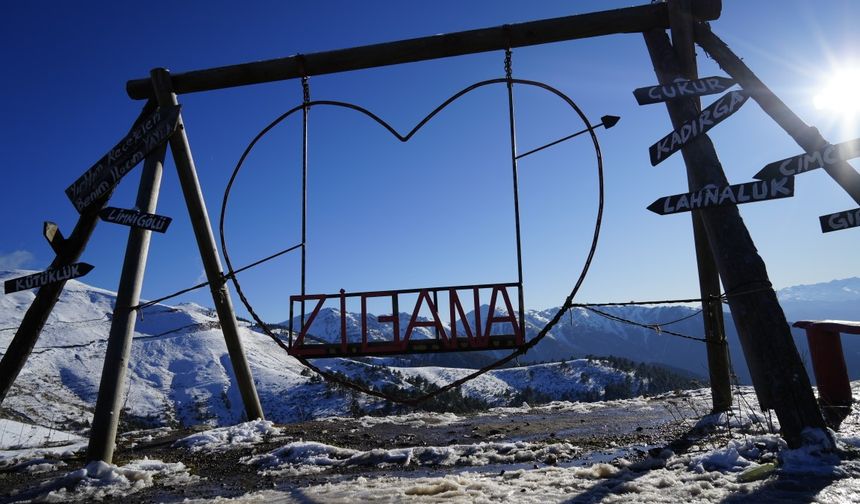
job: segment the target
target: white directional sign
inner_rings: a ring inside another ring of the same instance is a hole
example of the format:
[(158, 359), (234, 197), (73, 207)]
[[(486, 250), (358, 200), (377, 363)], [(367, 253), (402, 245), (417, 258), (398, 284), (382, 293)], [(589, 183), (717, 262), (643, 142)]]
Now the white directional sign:
[(860, 138), (837, 144), (830, 144), (819, 150), (802, 154), (771, 163), (763, 167), (753, 178), (761, 180), (779, 177), (791, 176), (820, 168), (827, 164), (832, 164), (839, 161), (860, 157)]
[(732, 79), (716, 76), (692, 80), (680, 80), (670, 84), (639, 88), (633, 91), (633, 93), (639, 105), (658, 103), (677, 98), (694, 97), (720, 93), (733, 86), (736, 82)]
[(651, 211), (661, 215), (683, 212), (703, 208), (722, 206), (732, 204), (741, 204), (790, 197), (794, 195), (794, 177), (781, 177), (783, 178), (718, 187), (706, 187), (696, 192), (681, 194), (659, 198), (646, 208)]
[(7, 280), (4, 285), (6, 294), (28, 289), (40, 287), (49, 284), (80, 277), (90, 272), (95, 267), (86, 263), (77, 263), (73, 264), (51, 269), (38, 273), (13, 279)]
[(153, 150), (167, 140), (177, 127), (180, 106), (169, 106), (165, 108), (159, 108), (137, 126), (112, 149), (64, 191), (78, 211), (82, 212), (94, 202), (115, 188), (121, 179)]
[(821, 228), (823, 233), (831, 232), (860, 226), (860, 208), (849, 210), (819, 217)]
[(650, 158), (652, 166), (655, 166), (682, 148), (686, 144), (705, 133), (738, 110), (748, 100), (748, 95), (742, 91), (732, 91), (722, 96), (715, 102), (701, 112), (698, 117), (685, 123), (680, 127), (650, 147)]

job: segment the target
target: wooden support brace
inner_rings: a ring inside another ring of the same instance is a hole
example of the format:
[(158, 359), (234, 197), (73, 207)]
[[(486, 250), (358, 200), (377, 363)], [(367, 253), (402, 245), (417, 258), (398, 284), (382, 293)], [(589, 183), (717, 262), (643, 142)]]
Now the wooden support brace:
[[(803, 444), (801, 433), (806, 427), (823, 428), (824, 422), (812, 391), (808, 377), (793, 341), (787, 321), (769, 281), (766, 268), (735, 205), (702, 209), (700, 213), (703, 226), (713, 253), (722, 282), (726, 289), (730, 308), (742, 345), (761, 408), (775, 410), (785, 438), (790, 446), (795, 447)], [(729, 185), (710, 138), (703, 134), (684, 147), (684, 154), (697, 169), (689, 173), (690, 183), (697, 187), (713, 184), (719, 187)], [(670, 81), (681, 75), (675, 52), (663, 30), (654, 30), (644, 34), (655, 71), (661, 79)], [(683, 122), (696, 115), (698, 111), (693, 102), (687, 99), (672, 100), (670, 111), (673, 121)]]
[(43, 234), (54, 252), (58, 256), (62, 254), (66, 240), (59, 229), (57, 224), (49, 221), (45, 221), (43, 227)]

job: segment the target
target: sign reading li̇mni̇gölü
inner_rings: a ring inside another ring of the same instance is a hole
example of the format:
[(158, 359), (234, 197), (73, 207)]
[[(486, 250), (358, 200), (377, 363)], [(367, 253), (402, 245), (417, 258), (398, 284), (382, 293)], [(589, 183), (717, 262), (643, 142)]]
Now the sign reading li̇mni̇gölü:
[(826, 215), (819, 217), (822, 232), (825, 233), (852, 228), (860, 226), (860, 208), (853, 209)]
[(144, 229), (161, 233), (165, 233), (172, 220), (170, 217), (163, 216), (155, 214), (143, 213), (136, 210), (111, 207), (106, 207), (99, 212), (99, 216), (103, 221)]
[(663, 215), (694, 210), (704, 208), (722, 206), (732, 204), (741, 204), (790, 197), (794, 196), (794, 177), (782, 177), (782, 178), (738, 184), (721, 187), (706, 187), (698, 191), (659, 198), (646, 208), (651, 211)]
[(823, 148), (815, 151), (794, 156), (768, 164), (761, 169), (753, 178), (761, 180), (798, 174), (817, 169), (821, 167), (860, 156), (860, 138), (836, 144), (828, 144)]
[(90, 272), (95, 267), (86, 263), (76, 263), (56, 268), (49, 269), (42, 272), (5, 281), (4, 285), (6, 294), (39, 287), (49, 284), (76, 278), (83, 276)]
[(123, 139), (64, 191), (78, 211), (82, 212), (94, 202), (115, 188), (124, 175), (137, 165), (153, 150), (166, 141), (174, 131), (178, 123), (180, 106), (160, 107), (135, 127)]
[(658, 103), (677, 98), (694, 97), (720, 93), (733, 86), (736, 82), (732, 79), (716, 76), (691, 80), (681, 80), (665, 85), (660, 85), (635, 89), (633, 93), (639, 105)]
[(682, 148), (686, 144), (705, 133), (738, 110), (747, 100), (749, 96), (744, 91), (732, 91), (722, 96), (716, 101), (705, 109), (695, 118), (686, 122), (680, 127), (653, 145), (649, 148), (651, 164), (655, 166)]

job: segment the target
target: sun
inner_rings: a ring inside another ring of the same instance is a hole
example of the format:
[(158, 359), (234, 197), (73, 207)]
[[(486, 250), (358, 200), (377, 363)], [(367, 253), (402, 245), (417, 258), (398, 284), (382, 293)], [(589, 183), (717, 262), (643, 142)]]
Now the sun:
[(840, 116), (845, 119), (852, 119), (860, 113), (860, 66), (846, 67), (835, 71), (825, 80), (822, 88), (813, 96), (813, 104), (817, 109)]

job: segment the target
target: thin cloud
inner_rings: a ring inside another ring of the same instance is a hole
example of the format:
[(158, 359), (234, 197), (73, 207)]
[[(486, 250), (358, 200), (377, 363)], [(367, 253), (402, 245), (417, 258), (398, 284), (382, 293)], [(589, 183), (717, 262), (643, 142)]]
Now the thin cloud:
[(35, 256), (31, 252), (24, 250), (17, 250), (12, 252), (4, 254), (5, 253), (0, 253), (0, 270), (20, 269), (30, 264), (35, 260)]

